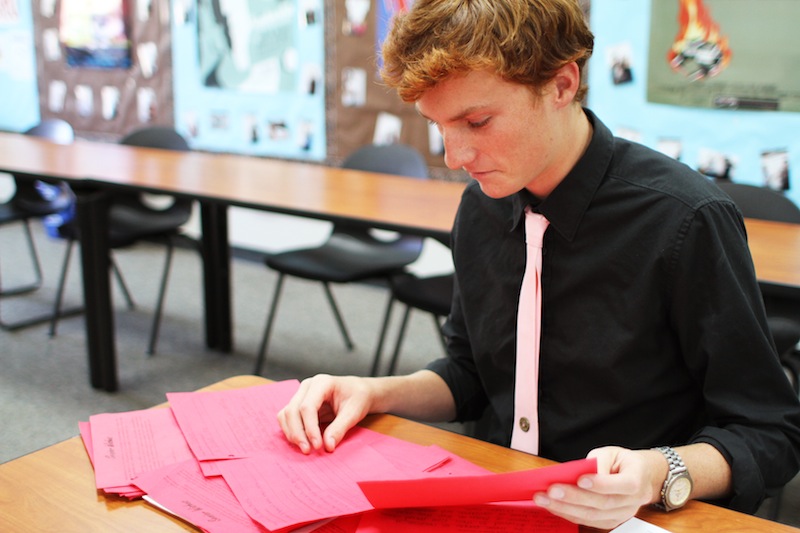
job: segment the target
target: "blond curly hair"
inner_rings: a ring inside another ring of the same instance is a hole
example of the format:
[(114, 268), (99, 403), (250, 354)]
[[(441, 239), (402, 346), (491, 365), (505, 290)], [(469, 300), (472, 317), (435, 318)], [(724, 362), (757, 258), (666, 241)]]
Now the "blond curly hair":
[[(451, 75), (477, 70), (491, 70), (507, 80), (529, 86), (536, 94), (566, 63), (575, 62), (581, 70), (592, 53), (594, 37), (589, 28), (583, 11), (577, 0), (417, 0), (410, 11), (397, 14), (382, 49), (383, 63), (381, 74), (385, 83), (396, 90), (404, 102), (415, 102), (428, 90)], [(583, 78), (575, 100), (584, 99), (586, 88)]]

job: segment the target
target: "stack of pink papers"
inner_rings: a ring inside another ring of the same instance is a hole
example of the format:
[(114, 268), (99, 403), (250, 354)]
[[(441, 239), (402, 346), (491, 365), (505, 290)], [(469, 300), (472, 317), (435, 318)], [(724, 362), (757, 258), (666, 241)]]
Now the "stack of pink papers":
[(476, 526), (481, 532), (530, 531), (577, 532), (577, 527), (531, 504), (532, 495), (554, 483), (575, 483), (580, 475), (596, 471), (595, 460), (576, 461), (540, 469), (495, 475), (436, 446), (421, 446), (358, 427), (353, 429), (333, 453), (318, 452), (305, 455), (285, 440), (275, 417), (300, 385), (294, 380), (236, 390), (167, 394), (168, 408), (96, 415), (80, 425), (81, 435), (94, 468), (96, 485), (100, 491), (133, 499), (140, 497), (209, 533), (291, 531), (347, 532), (368, 533), (388, 531), (448, 532), (475, 531)]

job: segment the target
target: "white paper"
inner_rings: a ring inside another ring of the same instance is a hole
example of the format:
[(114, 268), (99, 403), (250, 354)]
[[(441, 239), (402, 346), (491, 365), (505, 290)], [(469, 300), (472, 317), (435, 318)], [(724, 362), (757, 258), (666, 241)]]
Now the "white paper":
[(634, 517), (611, 531), (610, 533), (670, 533), (669, 531)]

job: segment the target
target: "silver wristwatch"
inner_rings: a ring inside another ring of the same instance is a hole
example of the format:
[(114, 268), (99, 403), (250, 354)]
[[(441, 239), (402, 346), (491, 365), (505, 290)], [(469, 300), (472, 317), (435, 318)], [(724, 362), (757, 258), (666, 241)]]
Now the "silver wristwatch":
[(679, 508), (685, 505), (688, 501), (690, 497), (693, 485), (692, 479), (680, 455), (673, 448), (666, 446), (654, 448), (662, 453), (667, 460), (669, 468), (667, 476), (662, 486), (661, 493), (661, 502), (654, 505), (663, 511), (671, 511)]

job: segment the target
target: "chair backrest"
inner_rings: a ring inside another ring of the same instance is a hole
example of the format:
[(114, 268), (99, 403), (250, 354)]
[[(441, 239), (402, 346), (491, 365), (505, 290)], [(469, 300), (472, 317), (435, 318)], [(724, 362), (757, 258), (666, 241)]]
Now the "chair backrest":
[(420, 178), (429, 178), (429, 170), (426, 162), (422, 155), (413, 147), (402, 144), (391, 144), (389, 145), (367, 145), (358, 149), (348, 156), (342, 164), (343, 168)]
[[(173, 214), (180, 225), (188, 219), (191, 213), (193, 202), (191, 198), (174, 197), (171, 205), (165, 209), (156, 209), (155, 202), (147, 202), (141, 193), (115, 192), (113, 198), (111, 214), (112, 224), (116, 222), (125, 225), (131, 224), (128, 219), (135, 222), (136, 218), (144, 215), (149, 211), (169, 211)], [(148, 126), (128, 133), (120, 140), (118, 144), (148, 148), (157, 148), (178, 151), (189, 151), (190, 147), (186, 139), (173, 128), (166, 126)], [(159, 195), (160, 198), (168, 199), (172, 195)]]
[(120, 140), (120, 144), (141, 147), (160, 148), (178, 151), (188, 151), (189, 147), (188, 143), (184, 137), (173, 128), (165, 126), (152, 126), (139, 129), (129, 133)]
[(728, 180), (714, 180), (715, 184), (733, 200), (740, 210), (744, 217), (781, 222), (800, 223), (800, 208), (790, 199), (779, 192), (767, 187), (739, 183)]
[[(387, 145), (366, 145), (356, 150), (347, 157), (342, 164), (342, 168), (424, 179), (429, 178), (429, 171), (426, 161), (419, 151), (408, 145), (396, 143)], [(334, 233), (346, 233), (352, 235), (370, 235), (370, 230), (361, 226), (343, 222), (335, 223)], [(403, 238), (409, 247), (421, 252), (423, 238), (404, 236)]]
[[(39, 180), (24, 179), (14, 176), (14, 180), (16, 189), (13, 196), (9, 201), (16, 209), (31, 216), (39, 217), (62, 211), (69, 211), (74, 203), (74, 197), (66, 183), (52, 183)], [(45, 119), (25, 131), (24, 134), (45, 139), (58, 144), (66, 145), (72, 143), (74, 139), (74, 130), (69, 123), (61, 119)]]
[(61, 119), (44, 119), (39, 123), (26, 130), (24, 134), (47, 139), (58, 144), (71, 144), (74, 140), (74, 131), (71, 125), (67, 122)]

